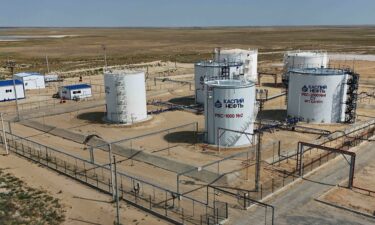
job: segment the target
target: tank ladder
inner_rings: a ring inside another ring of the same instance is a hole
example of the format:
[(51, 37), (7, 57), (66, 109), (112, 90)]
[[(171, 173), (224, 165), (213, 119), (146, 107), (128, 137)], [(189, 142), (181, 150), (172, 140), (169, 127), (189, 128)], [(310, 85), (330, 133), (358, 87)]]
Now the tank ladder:
[[(226, 143), (228, 143), (227, 147), (228, 146), (230, 146), (230, 147), (236, 144), (239, 139), (241, 138), (242, 134), (236, 133), (235, 135), (231, 136), (228, 138), (227, 137)], [(242, 125), (240, 130), (241, 132), (245, 132), (248, 128), (253, 122), (251, 119), (249, 120)]]
[(359, 74), (356, 73), (351, 70), (348, 70), (349, 77), (346, 83), (347, 86), (348, 84), (347, 94), (346, 92), (347, 97), (345, 103), (346, 104), (345, 111), (345, 123), (354, 123), (356, 118), (357, 100), (358, 94), (359, 78)]
[(127, 98), (126, 94), (125, 81), (122, 79), (117, 79), (116, 81), (117, 97), (116, 95), (117, 100), (116, 102), (118, 106), (118, 111), (116, 112), (118, 120), (126, 123), (128, 118), (127, 117)]
[(222, 79), (230, 79), (230, 69), (229, 65), (225, 65), (227, 66), (223, 66), (221, 69), (221, 75)]
[(283, 74), (282, 72), (282, 80), (283, 86), (285, 89), (285, 105), (287, 105), (288, 101), (288, 87), (289, 81), (288, 76), (288, 72), (284, 72)]

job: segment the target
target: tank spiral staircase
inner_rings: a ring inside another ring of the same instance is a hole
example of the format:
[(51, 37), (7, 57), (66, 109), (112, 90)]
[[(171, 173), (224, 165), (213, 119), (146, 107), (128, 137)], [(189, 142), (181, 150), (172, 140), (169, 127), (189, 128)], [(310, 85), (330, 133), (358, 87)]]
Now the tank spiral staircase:
[(117, 101), (118, 110), (119, 111), (115, 112), (117, 117), (119, 121), (123, 122), (127, 122), (127, 98), (126, 93), (125, 84), (124, 80), (121, 79), (117, 79), (116, 81), (117, 97), (116, 95)]
[(285, 90), (285, 105), (287, 105), (288, 101), (288, 87), (289, 81), (288, 77), (289, 79), (288, 74), (289, 76), (288, 72), (284, 72), (283, 74), (282, 72), (282, 80), (283, 86)]
[[(244, 134), (236, 133), (235, 134), (227, 138), (226, 137), (225, 144), (226, 142), (226, 147), (229, 147), (234, 146), (241, 137)], [(248, 120), (243, 124), (239, 130), (241, 132), (246, 132), (246, 131), (253, 122), (251, 118), (248, 119), (250, 120)]]
[(229, 66), (225, 66), (221, 68), (221, 75), (222, 79), (229, 79), (230, 75), (230, 68)]
[(347, 93), (347, 98), (345, 102), (346, 106), (345, 111), (345, 122), (348, 123), (354, 123), (356, 118), (357, 98), (358, 93), (359, 75), (351, 70), (348, 70), (348, 73), (349, 77), (347, 80), (346, 84), (348, 85)]

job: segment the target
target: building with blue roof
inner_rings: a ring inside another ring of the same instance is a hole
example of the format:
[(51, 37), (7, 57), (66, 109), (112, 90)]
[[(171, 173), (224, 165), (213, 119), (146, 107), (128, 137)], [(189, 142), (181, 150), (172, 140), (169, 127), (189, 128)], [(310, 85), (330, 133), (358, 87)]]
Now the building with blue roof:
[(72, 84), (74, 85), (69, 85), (63, 86), (59, 88), (59, 94), (60, 98), (73, 100), (80, 99), (88, 98), (92, 96), (92, 94), (91, 85), (87, 84)]
[(45, 88), (45, 84), (44, 75), (34, 72), (21, 72), (23, 73), (18, 73), (14, 75), (14, 79), (16, 79), (22, 81), (24, 85), (24, 89), (26, 90), (35, 89), (40, 89)]
[[(16, 100), (16, 95), (17, 93), (17, 99), (24, 99), (25, 97), (25, 92), (24, 87), (22, 82), (18, 80), (8, 80), (0, 80), (0, 100), (1, 102), (6, 101)], [(14, 88), (15, 86), (15, 90)]]

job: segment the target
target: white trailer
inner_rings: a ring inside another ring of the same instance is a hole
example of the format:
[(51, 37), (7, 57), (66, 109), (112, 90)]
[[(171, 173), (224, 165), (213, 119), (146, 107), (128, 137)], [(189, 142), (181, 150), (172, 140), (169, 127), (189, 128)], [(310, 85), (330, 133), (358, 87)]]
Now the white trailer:
[(65, 99), (73, 100), (77, 100), (91, 97), (92, 95), (91, 86), (88, 84), (75, 84), (73, 85), (69, 85), (60, 87), (59, 90), (59, 94), (60, 98)]
[[(25, 98), (25, 94), (24, 87), (22, 82), (18, 80), (14, 80), (14, 84), (13, 81), (13, 80), (1, 80), (0, 83), (0, 101), (8, 101), (15, 100), (16, 98), (16, 94), (17, 94), (17, 99), (23, 99)], [(15, 95), (14, 86), (15, 86), (16, 88), (16, 92), (17, 92)]]
[(37, 89), (41, 89), (45, 88), (45, 83), (44, 76), (41, 74), (33, 72), (22, 72), (24, 73), (19, 73), (14, 75), (14, 79), (20, 80), (24, 85), (24, 89), (27, 90)]

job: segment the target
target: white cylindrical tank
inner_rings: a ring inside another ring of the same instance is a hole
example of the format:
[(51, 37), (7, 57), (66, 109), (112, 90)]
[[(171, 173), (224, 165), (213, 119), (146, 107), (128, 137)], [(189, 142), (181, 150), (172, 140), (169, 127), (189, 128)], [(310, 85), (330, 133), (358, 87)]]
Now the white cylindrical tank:
[(345, 121), (345, 112), (348, 86), (347, 84), (348, 74), (343, 70), (320, 68), (309, 68), (307, 69), (293, 69), (288, 72), (289, 76), (287, 112), (288, 116), (301, 118), (304, 121), (314, 123), (336, 123)]
[(286, 72), (291, 69), (296, 68), (327, 68), (328, 66), (329, 61), (327, 52), (321, 51), (290, 51), (285, 53), (284, 58), (284, 68), (285, 72)]
[(247, 80), (255, 82), (257, 81), (257, 74), (258, 50), (256, 49), (251, 49), (247, 50), (241, 49), (225, 49), (215, 48), (215, 60), (222, 62), (222, 61), (233, 62), (240, 62), (244, 64), (244, 75)]
[(210, 80), (217, 79), (232, 79), (237, 76), (243, 75), (243, 63), (229, 63), (209, 61), (203, 61), (195, 64), (195, 88), (196, 104), (204, 104), (205, 98), (205, 82)]
[(140, 71), (118, 70), (114, 70), (105, 72), (104, 77), (105, 90), (106, 94), (106, 98), (107, 120), (117, 123), (131, 124), (137, 122), (147, 119), (147, 108), (146, 97), (145, 80), (145, 76), (144, 72)]
[(252, 143), (252, 135), (248, 137), (244, 134), (228, 131), (222, 134), (220, 139), (220, 143), (218, 143), (218, 128), (224, 128), (253, 134), (254, 123), (255, 119), (255, 83), (242, 80), (217, 80), (206, 82), (207, 88), (205, 108), (205, 124), (207, 135), (207, 143), (212, 144), (229, 147), (234, 147), (248, 145)]

